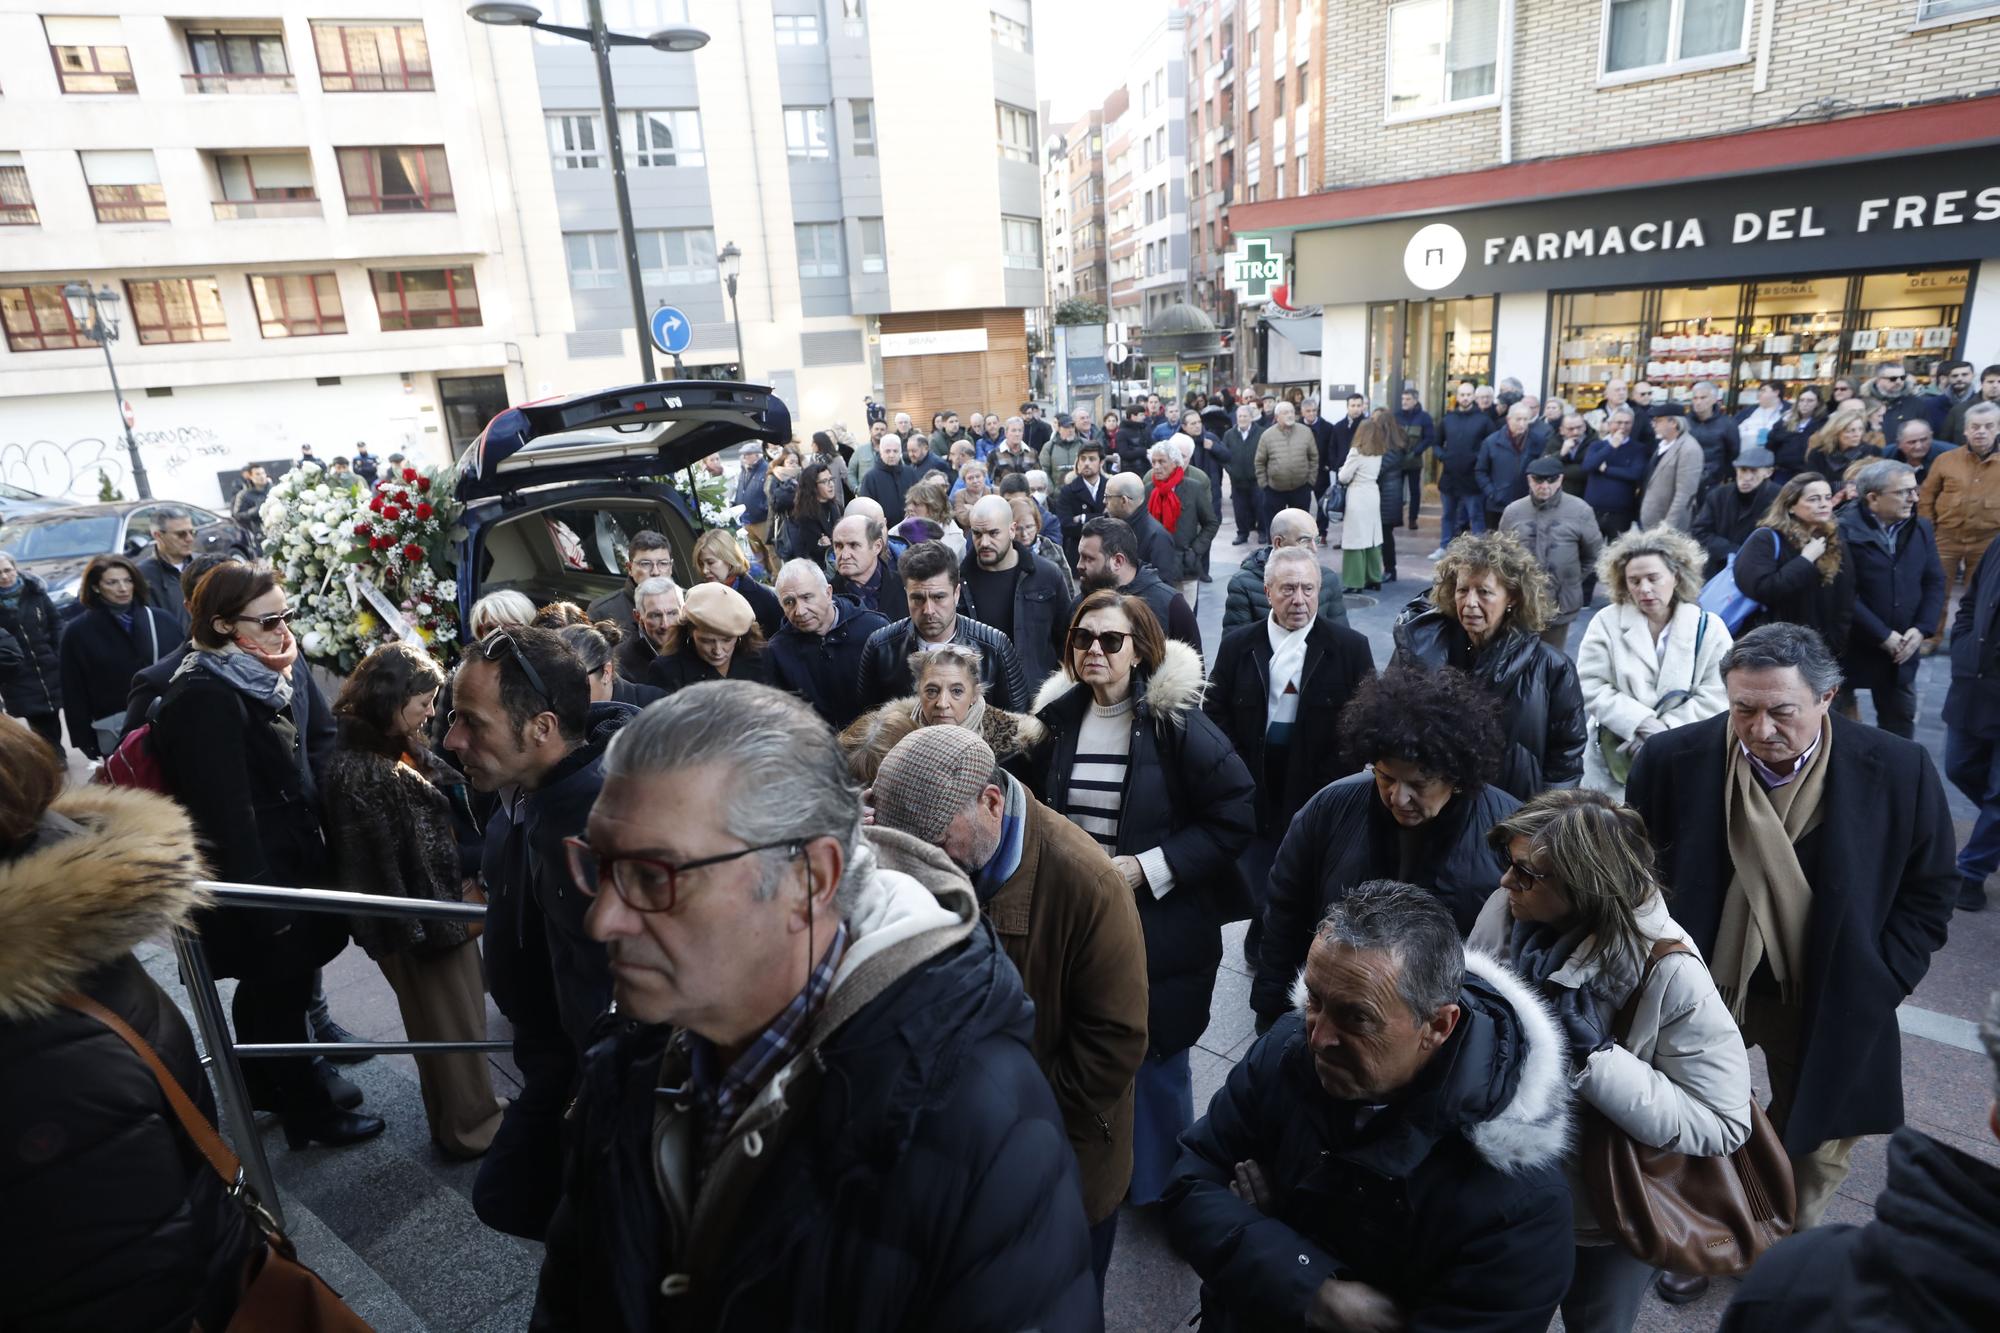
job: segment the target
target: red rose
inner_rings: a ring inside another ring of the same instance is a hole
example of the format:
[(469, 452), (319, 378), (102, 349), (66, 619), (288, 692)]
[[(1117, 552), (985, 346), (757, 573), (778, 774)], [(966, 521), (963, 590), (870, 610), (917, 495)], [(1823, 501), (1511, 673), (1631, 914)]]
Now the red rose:
[(415, 509), (415, 517), (419, 520), (429, 520), (434, 514), (433, 507), (426, 502), (419, 502)]
[(371, 550), (380, 550), (385, 549), (390, 545), (389, 538), (377, 536), (370, 538), (369, 545)]
[(401, 516), (401, 512), (395, 504), (389, 504), (380, 511), (384, 519), (390, 522), (398, 521)]
[(420, 493), (423, 492), (428, 492), (431, 487), (431, 482), (429, 478), (425, 477), (418, 477), (415, 483)]
[(407, 504), (410, 498), (409, 493), (405, 490), (398, 490), (393, 497), (395, 503), (400, 504)]
[(384, 507), (384, 500), (381, 494), (377, 494), (371, 500), (368, 507), (372, 512), (381, 513)]
[(404, 559), (413, 562), (422, 559), (424, 552), (422, 547), (413, 543), (404, 546), (402, 552)]
[(369, 524), (364, 521), (356, 525), (354, 529), (354, 535), (361, 537), (370, 537), (372, 534), (372, 530)]
[(415, 469), (406, 467), (402, 473), (402, 479), (406, 482), (413, 482), (417, 480), (419, 475)]

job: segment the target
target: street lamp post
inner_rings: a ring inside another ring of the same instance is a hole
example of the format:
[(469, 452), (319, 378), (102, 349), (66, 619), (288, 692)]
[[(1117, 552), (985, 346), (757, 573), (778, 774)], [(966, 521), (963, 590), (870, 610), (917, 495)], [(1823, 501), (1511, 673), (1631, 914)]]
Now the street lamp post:
[(134, 485), (141, 499), (152, 499), (149, 478), (128, 419), (109, 344), (117, 339), (119, 331), (115, 312), (120, 300), (118, 293), (108, 284), (94, 292), (86, 281), (73, 281), (64, 286), (63, 295), (74, 323), (82, 336), (102, 347), (132, 471)]
[(669, 27), (643, 37), (609, 31), (605, 25), (600, 0), (588, 0), (588, 27), (583, 29), (541, 22), (541, 9), (527, 3), (483, 3), (471, 5), (466, 12), (476, 21), (490, 25), (528, 27), (583, 41), (592, 48), (598, 83), (625, 266), (643, 381), (655, 380), (655, 364), (637, 246), (609, 56), (611, 46), (649, 46), (665, 52), (686, 53), (701, 49), (710, 39), (704, 30), (686, 26)]
[(730, 301), (733, 327), (738, 356), (737, 366), (740, 381), (747, 380), (747, 367), (744, 355), (740, 311), (738, 305), (738, 280), (741, 264), (741, 250), (730, 240), (719, 253), (719, 265)]

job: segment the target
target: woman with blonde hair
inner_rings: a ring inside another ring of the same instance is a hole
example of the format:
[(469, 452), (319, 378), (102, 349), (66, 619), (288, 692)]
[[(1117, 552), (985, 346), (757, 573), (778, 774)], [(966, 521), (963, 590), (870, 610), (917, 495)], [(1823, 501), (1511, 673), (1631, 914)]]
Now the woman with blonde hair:
[[(784, 624), (782, 609), (775, 593), (751, 577), (748, 563), (734, 532), (723, 529), (711, 529), (700, 536), (693, 547), (693, 563), (698, 579), (732, 589), (750, 605), (759, 628), (766, 640)], [(780, 543), (773, 537), (772, 550), (780, 549)]]
[(1523, 800), (1549, 787), (1575, 786), (1582, 776), (1585, 741), (1585, 715), (1574, 663), (1539, 637), (1555, 607), (1550, 578), (1519, 539), (1508, 533), (1461, 534), (1435, 566), (1433, 590), (1406, 606), (1394, 629), (1396, 667), (1430, 671), (1447, 666), (1465, 671), (1499, 702), (1506, 745), (1496, 786)]
[[(1495, 825), (1487, 837), (1508, 867), (1472, 929), (1467, 945), (1498, 958), (1551, 1005), (1568, 1044), (1572, 1086), (1582, 1104), (1642, 1145), (1692, 1156), (1727, 1156), (1748, 1141), (1752, 1128), (1750, 1071), (1742, 1036), (1687, 931), (1669, 915), (1644, 822), (1637, 813), (1595, 790), (1544, 792)], [(1655, 1270), (1626, 1252), (1592, 1207), (1573, 1150), (1566, 1165), (1574, 1207), (1576, 1251), (1573, 1281), (1560, 1306), (1571, 1333), (1624, 1333), (1632, 1327)]]
[(1845, 650), (1856, 596), (1855, 574), (1834, 516), (1833, 489), (1825, 476), (1808, 470), (1790, 479), (1738, 553), (1734, 569), (1738, 589), (1761, 606), (1738, 630), (1740, 634), (1768, 623), (1791, 622), (1815, 629), (1836, 658)]
[(933, 540), (940, 541), (959, 559), (963, 559), (966, 550), (964, 533), (953, 517), (948, 495), (948, 483), (941, 475), (933, 473), (909, 488), (905, 496), (905, 518), (894, 530), (895, 534), (910, 546)]
[(1384, 572), (1382, 549), (1385, 539), (1380, 481), (1384, 455), (1397, 437), (1380, 419), (1388, 414), (1379, 411), (1358, 424), (1348, 456), (1336, 477), (1346, 489), (1345, 509), (1341, 527), (1342, 585), (1346, 592), (1380, 591)]
[(1612, 602), (1588, 623), (1577, 653), (1578, 678), (1592, 734), (1584, 756), (1584, 784), (1622, 800), (1625, 781), (1639, 749), (1651, 735), (1724, 712), (1728, 704), (1718, 666), (1734, 640), (1721, 620), (1698, 605), (1706, 554), (1697, 540), (1671, 527), (1665, 525), (1626, 533), (1600, 553), (1597, 576)]
[(1842, 406), (1813, 434), (1805, 454), (1806, 470), (1816, 471), (1830, 480), (1839, 480), (1836, 490), (1846, 490), (1844, 476), (1854, 463), (1881, 458), (1882, 451), (1879, 433), (1871, 441), (1866, 408)]
[(681, 617), (670, 627), (660, 652), (648, 667), (645, 683), (670, 694), (689, 685), (718, 680), (769, 682), (769, 669), (765, 651), (766, 639), (748, 601), (725, 583), (699, 583), (685, 595)]

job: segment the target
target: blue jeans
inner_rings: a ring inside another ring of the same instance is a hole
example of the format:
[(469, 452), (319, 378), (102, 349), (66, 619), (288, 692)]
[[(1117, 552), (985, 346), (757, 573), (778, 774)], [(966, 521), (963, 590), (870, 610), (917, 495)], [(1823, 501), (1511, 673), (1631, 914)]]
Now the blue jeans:
[(1481, 535), (1487, 530), (1483, 497), (1475, 493), (1468, 495), (1448, 495), (1443, 497), (1443, 516), (1440, 539), (1441, 544), (1448, 544), (1450, 540), (1468, 531)]
[(1958, 853), (1958, 871), (1963, 878), (1983, 883), (2000, 865), (2000, 739), (1970, 736), (1956, 728), (1946, 728), (1945, 772), (1949, 780), (1980, 808), (1973, 828)]

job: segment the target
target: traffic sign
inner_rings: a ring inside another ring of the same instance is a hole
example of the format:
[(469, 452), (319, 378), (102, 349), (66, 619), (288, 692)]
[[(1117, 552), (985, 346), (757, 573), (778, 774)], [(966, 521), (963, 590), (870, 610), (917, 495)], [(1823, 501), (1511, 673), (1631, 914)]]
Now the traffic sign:
[(136, 416), (133, 408), (129, 401), (121, 399), (120, 407), (124, 422), (128, 430), (136, 424)]
[(662, 305), (653, 312), (650, 321), (650, 332), (652, 340), (657, 348), (668, 355), (677, 356), (689, 347), (692, 337), (692, 324), (681, 311), (671, 306)]

